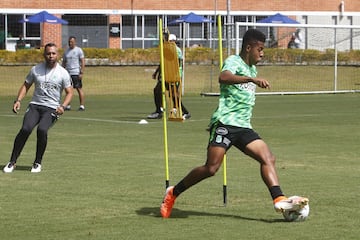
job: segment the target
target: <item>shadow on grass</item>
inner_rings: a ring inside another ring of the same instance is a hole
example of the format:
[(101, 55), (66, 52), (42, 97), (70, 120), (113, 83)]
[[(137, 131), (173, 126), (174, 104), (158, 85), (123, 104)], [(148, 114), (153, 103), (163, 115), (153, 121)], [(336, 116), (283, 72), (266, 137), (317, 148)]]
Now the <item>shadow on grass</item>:
[[(226, 214), (217, 214), (204, 212), (190, 211), (183, 211), (179, 209), (175, 208), (173, 208), (172, 213), (170, 218), (187, 218), (190, 216), (197, 216), (218, 217), (231, 218), (249, 221), (255, 221), (268, 223), (272, 223), (285, 222), (285, 220), (283, 219), (267, 219), (255, 218), (245, 217), (240, 215)], [(137, 214), (140, 215), (152, 217), (161, 217), (160, 213), (159, 212), (159, 207), (155, 207), (151, 208), (150, 207), (146, 208), (142, 208), (136, 211)]]

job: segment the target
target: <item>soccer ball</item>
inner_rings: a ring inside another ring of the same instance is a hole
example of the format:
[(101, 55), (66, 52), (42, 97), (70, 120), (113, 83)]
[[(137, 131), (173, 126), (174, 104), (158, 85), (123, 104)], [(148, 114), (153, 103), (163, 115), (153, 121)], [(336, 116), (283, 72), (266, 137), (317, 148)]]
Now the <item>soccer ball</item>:
[(310, 211), (310, 209), (309, 204), (306, 205), (301, 208), (302, 209), (296, 210), (285, 210), (283, 213), (283, 215), (286, 221), (290, 222), (294, 222), (305, 221), (309, 215)]

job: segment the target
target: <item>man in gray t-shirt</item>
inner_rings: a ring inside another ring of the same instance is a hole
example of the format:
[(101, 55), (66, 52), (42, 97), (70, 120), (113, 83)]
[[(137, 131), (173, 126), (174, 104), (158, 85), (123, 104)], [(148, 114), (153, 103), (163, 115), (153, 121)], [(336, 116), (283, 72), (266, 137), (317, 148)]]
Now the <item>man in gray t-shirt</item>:
[[(32, 68), (18, 91), (18, 94), (13, 106), (13, 112), (16, 113), (20, 110), (21, 105), (21, 101), (26, 95), (32, 85), (35, 87), (32, 99), (27, 108), (24, 117), (23, 124), (15, 139), (10, 160), (2, 170), (6, 173), (11, 173), (15, 168), (17, 160), (20, 155), (27, 140), (35, 126), (38, 125), (37, 132), (37, 137), (36, 156), (32, 167), (31, 172), (36, 173), (41, 172), (42, 159), (47, 145), (48, 130), (56, 121), (59, 115), (63, 115), (65, 106), (69, 104), (73, 95), (73, 90), (70, 76), (66, 70), (57, 62), (58, 58), (58, 49), (54, 43), (47, 43), (44, 49), (44, 62), (38, 64)], [(65, 97), (61, 105), (61, 98), (63, 90), (65, 91)]]
[[(76, 45), (76, 37), (72, 36), (70, 36), (68, 42), (69, 48), (64, 52), (63, 57), (63, 62), (62, 64), (64, 68), (68, 71), (71, 76), (73, 84), (73, 86), (77, 91), (79, 96), (80, 106), (78, 110), (81, 111), (85, 110), (85, 98), (84, 93), (82, 87), (82, 82), (85, 66), (85, 59), (84, 54), (82, 49)], [(66, 106), (65, 110), (69, 110), (71, 109), (70, 102), (68, 106)]]

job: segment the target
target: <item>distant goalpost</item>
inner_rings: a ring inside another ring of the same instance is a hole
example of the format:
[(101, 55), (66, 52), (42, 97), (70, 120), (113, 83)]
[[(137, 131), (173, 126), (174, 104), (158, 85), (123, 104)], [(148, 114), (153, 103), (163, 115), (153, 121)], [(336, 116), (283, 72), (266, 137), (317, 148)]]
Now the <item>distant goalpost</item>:
[[(344, 59), (339, 59), (339, 52), (346, 56), (352, 50), (360, 50), (360, 25), (334, 25), (312, 24), (297, 24), (263, 23), (235, 22), (234, 26), (235, 34), (235, 54), (239, 54), (241, 47), (243, 34), (250, 28), (256, 28), (265, 32), (269, 32), (268, 27), (275, 33), (275, 40), (279, 48), (285, 52), (292, 33), (297, 29), (301, 29), (304, 35), (306, 51), (297, 50), (298, 55), (295, 61), (290, 62), (286, 59), (275, 60), (274, 62), (262, 62), (258, 64), (259, 75), (264, 74), (262, 77), (276, 78), (268, 80), (274, 83), (272, 89), (264, 91), (260, 88), (257, 94), (309, 94), (332, 93), (360, 92), (360, 62), (351, 62)], [(311, 50), (320, 51), (327, 55), (327, 61), (317, 60), (311, 60)], [(211, 96), (217, 96), (219, 92), (207, 91), (205, 85), (204, 92), (200, 95)]]

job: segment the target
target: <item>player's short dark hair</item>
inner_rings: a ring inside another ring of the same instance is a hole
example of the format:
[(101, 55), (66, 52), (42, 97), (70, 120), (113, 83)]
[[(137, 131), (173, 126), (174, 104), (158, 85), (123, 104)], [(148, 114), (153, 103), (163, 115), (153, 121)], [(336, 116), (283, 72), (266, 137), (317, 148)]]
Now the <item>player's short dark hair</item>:
[(244, 48), (248, 45), (250, 44), (251, 45), (259, 41), (260, 42), (265, 42), (266, 40), (266, 36), (260, 31), (256, 29), (250, 29), (244, 34), (242, 44), (242, 48)]
[(48, 47), (57, 47), (55, 43), (49, 42), (51, 43), (47, 43), (44, 48), (45, 49)]

